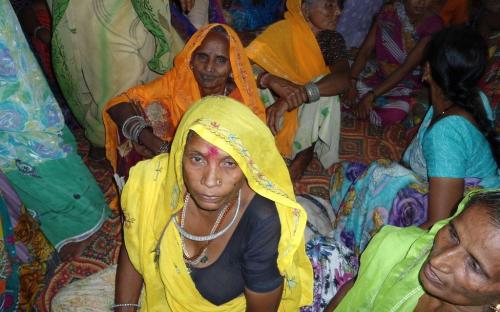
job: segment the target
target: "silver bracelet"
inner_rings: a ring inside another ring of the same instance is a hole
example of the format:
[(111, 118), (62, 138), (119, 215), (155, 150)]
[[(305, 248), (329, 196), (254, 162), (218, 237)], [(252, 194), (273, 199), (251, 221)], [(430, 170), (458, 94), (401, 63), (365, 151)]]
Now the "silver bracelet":
[(140, 304), (128, 303), (125, 303), (121, 304), (115, 304), (111, 305), (110, 310), (113, 311), (117, 308), (124, 307), (134, 307), (138, 309), (136, 310), (140, 310), (141, 307)]
[(304, 86), (306, 90), (306, 92), (308, 96), (309, 103), (314, 102), (320, 99), (320, 91), (318, 86), (314, 83), (310, 82)]
[(124, 137), (138, 144), (140, 144), (140, 142), (139, 137), (141, 133), (145, 128), (150, 127), (148, 123), (145, 121), (144, 117), (135, 115), (130, 117), (126, 119), (122, 126), (122, 132)]

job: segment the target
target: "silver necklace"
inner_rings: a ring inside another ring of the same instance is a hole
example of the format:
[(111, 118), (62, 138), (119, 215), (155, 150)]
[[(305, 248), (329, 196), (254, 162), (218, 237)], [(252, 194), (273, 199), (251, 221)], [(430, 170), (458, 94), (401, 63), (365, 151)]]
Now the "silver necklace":
[[(195, 259), (191, 259), (191, 256), (186, 248), (184, 236), (181, 236), (181, 244), (183, 252), (185, 256), (184, 259), (189, 265), (194, 266), (200, 263), (200, 262), (204, 263), (209, 259), (206, 255), (208, 247), (208, 242), (199, 255)], [(228, 203), (221, 211), (218, 215), (216, 220), (209, 234), (213, 234), (218, 227), (223, 217), (227, 212), (230, 207), (230, 203)], [(181, 228), (184, 229), (185, 222), (187, 210), (187, 205), (190, 197), (189, 193), (185, 196), (184, 205), (182, 213)]]
[[(175, 217), (173, 217), (173, 222), (180, 234), (182, 236), (190, 240), (200, 242), (210, 241), (215, 239), (225, 234), (229, 230), (236, 220), (239, 212), (241, 201), (241, 188), (238, 193), (238, 201), (235, 213), (230, 223), (224, 228), (220, 231), (204, 236), (200, 236), (194, 235), (186, 231), (177, 221)], [(186, 208), (189, 197), (187, 197), (184, 204)], [(184, 215), (185, 207), (184, 209), (183, 213)]]

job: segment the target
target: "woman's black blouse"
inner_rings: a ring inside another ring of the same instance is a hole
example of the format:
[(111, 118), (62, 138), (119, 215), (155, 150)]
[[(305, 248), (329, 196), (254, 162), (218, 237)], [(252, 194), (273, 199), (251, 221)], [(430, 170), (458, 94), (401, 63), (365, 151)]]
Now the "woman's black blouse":
[(278, 247), (281, 231), (281, 227), (275, 203), (268, 199), (256, 194), (248, 206), (228, 243), (219, 258), (212, 264), (205, 268), (191, 268), (191, 276), (198, 290), (203, 297), (215, 305), (222, 305), (243, 294), (245, 287), (254, 292), (262, 293), (272, 291), (281, 285), (283, 281), (277, 266)]

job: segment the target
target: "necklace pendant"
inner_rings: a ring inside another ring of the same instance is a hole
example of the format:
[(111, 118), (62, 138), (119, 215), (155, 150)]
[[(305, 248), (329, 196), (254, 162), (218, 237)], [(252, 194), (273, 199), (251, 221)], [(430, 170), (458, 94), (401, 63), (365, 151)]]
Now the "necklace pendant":
[(202, 263), (206, 263), (208, 261), (208, 257), (205, 255), (201, 258), (200, 262)]

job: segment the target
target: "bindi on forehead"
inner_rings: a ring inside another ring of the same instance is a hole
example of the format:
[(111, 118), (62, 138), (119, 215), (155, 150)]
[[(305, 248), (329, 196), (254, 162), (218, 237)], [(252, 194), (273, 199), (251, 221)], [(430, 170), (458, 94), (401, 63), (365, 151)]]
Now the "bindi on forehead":
[(219, 150), (218, 148), (214, 146), (210, 146), (208, 149), (208, 153), (207, 154), (208, 158), (217, 158), (215, 157), (219, 156)]

